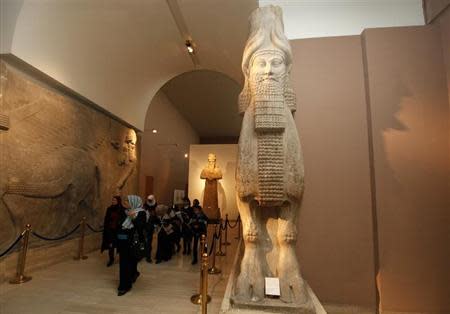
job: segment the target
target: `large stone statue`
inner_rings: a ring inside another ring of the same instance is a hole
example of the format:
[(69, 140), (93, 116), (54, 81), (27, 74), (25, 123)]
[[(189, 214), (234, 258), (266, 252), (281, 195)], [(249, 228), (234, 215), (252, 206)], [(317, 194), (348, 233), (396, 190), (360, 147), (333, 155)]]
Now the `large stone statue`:
[(200, 177), (201, 179), (205, 179), (205, 185), (203, 203), (203, 209), (210, 220), (211, 219), (220, 219), (220, 213), (218, 205), (218, 189), (217, 191), (218, 180), (222, 178), (222, 173), (220, 169), (216, 164), (216, 155), (211, 153), (208, 156), (208, 163), (206, 167), (202, 171)]
[(289, 78), (292, 62), (291, 48), (284, 32), (281, 8), (273, 6), (256, 9), (250, 17), (250, 33), (243, 55), (242, 68), (245, 78), (245, 85), (239, 97), (239, 109), (243, 119), (239, 142), (239, 151), (236, 175), (236, 190), (238, 207), (242, 219), (245, 250), (235, 288), (235, 300), (256, 303), (263, 301), (265, 296), (265, 277), (279, 277), (281, 300), (287, 303), (294, 304), (302, 308), (302, 313), (315, 313), (304, 281), (301, 276), (296, 253), (296, 244), (297, 236), (296, 223), (303, 191), (304, 169), (301, 146), (293, 117), (296, 107), (294, 94), (289, 84)]

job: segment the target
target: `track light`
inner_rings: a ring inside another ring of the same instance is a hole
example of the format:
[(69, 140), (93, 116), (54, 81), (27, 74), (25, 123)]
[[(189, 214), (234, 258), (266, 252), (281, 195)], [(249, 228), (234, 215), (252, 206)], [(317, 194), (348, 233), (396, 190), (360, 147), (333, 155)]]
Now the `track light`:
[(195, 53), (194, 48), (191, 41), (190, 40), (186, 40), (185, 44), (187, 49), (188, 53), (192, 55)]

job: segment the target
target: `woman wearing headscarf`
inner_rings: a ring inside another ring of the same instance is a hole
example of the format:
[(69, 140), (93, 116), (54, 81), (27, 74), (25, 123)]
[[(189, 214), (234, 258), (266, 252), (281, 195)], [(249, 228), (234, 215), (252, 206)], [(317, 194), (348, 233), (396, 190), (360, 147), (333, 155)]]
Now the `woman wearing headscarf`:
[(133, 242), (136, 233), (139, 240), (142, 244), (145, 240), (143, 231), (146, 220), (146, 214), (142, 206), (142, 201), (140, 197), (135, 195), (129, 195), (124, 202), (124, 207), (127, 208), (122, 214), (120, 228), (117, 235), (118, 241), (118, 249), (120, 257), (120, 280), (118, 290), (118, 295), (121, 296), (128, 292), (140, 274), (137, 269), (137, 264), (140, 258), (136, 255), (136, 251), (133, 247)]
[(146, 210), (146, 214), (147, 218), (145, 227), (146, 235), (146, 249), (145, 247), (146, 255), (146, 261), (150, 264), (152, 261), (151, 257), (152, 255), (152, 247), (153, 235), (156, 227), (159, 223), (159, 220), (156, 214), (156, 209), (157, 205), (156, 199), (154, 195), (149, 195), (144, 205), (144, 209)]
[(120, 226), (119, 223), (120, 218), (123, 214), (124, 208), (122, 205), (121, 196), (114, 196), (112, 199), (112, 204), (108, 208), (105, 215), (104, 222), (103, 227), (104, 225), (102, 244), (101, 248), (101, 252), (108, 249), (109, 255), (109, 260), (107, 264), (107, 268), (108, 267), (112, 266), (114, 262), (114, 251), (117, 246), (117, 232)]

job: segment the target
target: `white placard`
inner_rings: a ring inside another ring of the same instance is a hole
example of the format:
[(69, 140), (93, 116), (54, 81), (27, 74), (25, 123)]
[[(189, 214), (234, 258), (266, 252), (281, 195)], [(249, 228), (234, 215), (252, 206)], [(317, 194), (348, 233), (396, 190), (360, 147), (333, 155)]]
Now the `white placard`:
[(183, 199), (185, 196), (185, 192), (186, 191), (182, 190), (175, 189), (174, 191), (173, 204), (183, 204)]
[(275, 277), (265, 277), (265, 294), (269, 296), (280, 296), (280, 287), (279, 278)]

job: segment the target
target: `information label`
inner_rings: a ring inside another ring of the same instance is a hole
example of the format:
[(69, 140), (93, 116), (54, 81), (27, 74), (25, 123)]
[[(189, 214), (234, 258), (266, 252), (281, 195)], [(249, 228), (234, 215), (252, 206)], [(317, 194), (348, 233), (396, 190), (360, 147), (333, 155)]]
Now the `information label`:
[(280, 295), (280, 287), (279, 278), (275, 277), (265, 277), (265, 294), (268, 296), (272, 296), (279, 297)]

